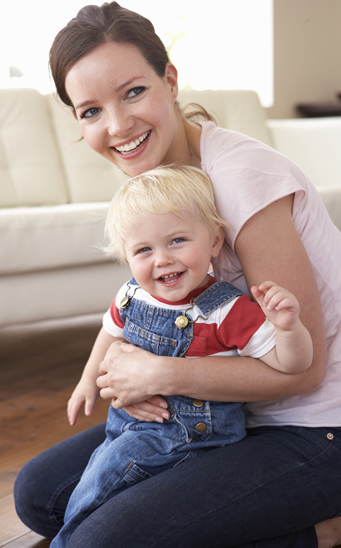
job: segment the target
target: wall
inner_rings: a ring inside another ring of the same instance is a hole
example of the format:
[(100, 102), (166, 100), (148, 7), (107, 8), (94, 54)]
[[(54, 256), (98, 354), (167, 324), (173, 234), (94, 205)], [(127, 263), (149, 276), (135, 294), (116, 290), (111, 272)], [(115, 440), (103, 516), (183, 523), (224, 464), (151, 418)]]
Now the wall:
[(337, 92), (341, 92), (341, 0), (274, 0), (274, 107), (267, 109), (268, 118), (291, 118), (300, 116), (295, 109), (295, 104), (317, 101), (335, 101)]

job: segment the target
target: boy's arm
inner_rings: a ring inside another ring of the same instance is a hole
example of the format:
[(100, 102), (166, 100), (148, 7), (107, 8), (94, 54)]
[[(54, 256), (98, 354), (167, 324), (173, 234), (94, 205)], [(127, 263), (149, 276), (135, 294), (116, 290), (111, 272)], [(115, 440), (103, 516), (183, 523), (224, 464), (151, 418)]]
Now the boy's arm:
[(96, 384), (96, 380), (99, 374), (98, 371), (99, 365), (106, 355), (111, 345), (115, 342), (124, 340), (108, 334), (102, 327), (95, 342), (88, 360), (84, 368), (81, 378), (71, 396), (68, 402), (67, 412), (70, 425), (74, 425), (79, 411), (84, 402), (84, 411), (87, 416), (92, 414), (96, 400), (98, 396), (99, 390)]
[(259, 287), (253, 286), (251, 289), (253, 295), (269, 320), (273, 323), (276, 333), (276, 345), (271, 351), (260, 358), (263, 362), (277, 370), (288, 373), (297, 373), (302, 372), (309, 368), (312, 362), (313, 356), (313, 349), (311, 337), (308, 331), (299, 319), (299, 304), (296, 298), (286, 290), (276, 285), (273, 281), (263, 282)]

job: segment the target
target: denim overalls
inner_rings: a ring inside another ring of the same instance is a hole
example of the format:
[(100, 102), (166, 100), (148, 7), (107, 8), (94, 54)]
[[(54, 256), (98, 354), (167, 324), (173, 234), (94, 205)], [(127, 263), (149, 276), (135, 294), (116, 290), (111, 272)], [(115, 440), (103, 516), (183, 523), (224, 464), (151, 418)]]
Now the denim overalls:
[[(94, 452), (78, 485), (71, 496), (65, 515), (66, 524), (51, 544), (51, 548), (62, 547), (76, 527), (92, 512), (100, 505), (131, 485), (196, 456), (208, 448), (237, 442), (246, 436), (242, 403), (226, 403), (205, 401), (182, 396), (167, 397), (171, 418), (162, 424), (150, 422), (141, 422), (131, 417), (122, 409), (116, 410), (110, 405), (106, 430), (107, 438)], [(159, 308), (138, 300), (138, 288), (135, 280), (131, 279), (129, 283), (132, 287), (120, 313), (125, 325), (123, 335), (126, 340), (157, 355), (179, 357), (184, 356), (193, 338), (193, 319), (189, 314), (191, 306), (185, 306), (183, 315), (178, 311)], [(220, 306), (242, 294), (240, 290), (222, 280), (210, 286), (192, 301), (199, 307), (204, 318)], [(179, 316), (191, 321), (183, 328), (176, 327), (175, 321)], [(195, 357), (191, 362), (195, 375)]]

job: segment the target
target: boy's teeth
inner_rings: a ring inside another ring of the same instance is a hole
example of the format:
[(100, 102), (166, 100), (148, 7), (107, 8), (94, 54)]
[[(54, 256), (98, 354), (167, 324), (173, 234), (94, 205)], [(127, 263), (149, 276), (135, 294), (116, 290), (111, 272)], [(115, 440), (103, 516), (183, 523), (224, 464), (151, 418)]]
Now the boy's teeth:
[(173, 274), (166, 275), (161, 277), (161, 279), (165, 281), (170, 280), (175, 277), (179, 277), (180, 275), (180, 273), (171, 273)]
[(121, 146), (115, 147), (114, 148), (120, 152), (122, 153), (131, 151), (138, 147), (146, 138), (149, 134), (149, 132), (145, 132), (145, 133), (134, 141), (131, 142)]

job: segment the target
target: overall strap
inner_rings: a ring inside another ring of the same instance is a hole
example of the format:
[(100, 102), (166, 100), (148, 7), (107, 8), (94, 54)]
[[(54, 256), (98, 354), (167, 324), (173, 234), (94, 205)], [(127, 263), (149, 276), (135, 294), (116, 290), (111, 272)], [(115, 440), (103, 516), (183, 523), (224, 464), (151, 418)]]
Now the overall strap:
[(222, 305), (239, 296), (243, 295), (243, 292), (234, 286), (225, 281), (219, 281), (207, 288), (203, 293), (193, 300), (193, 301), (200, 309), (205, 316)]

